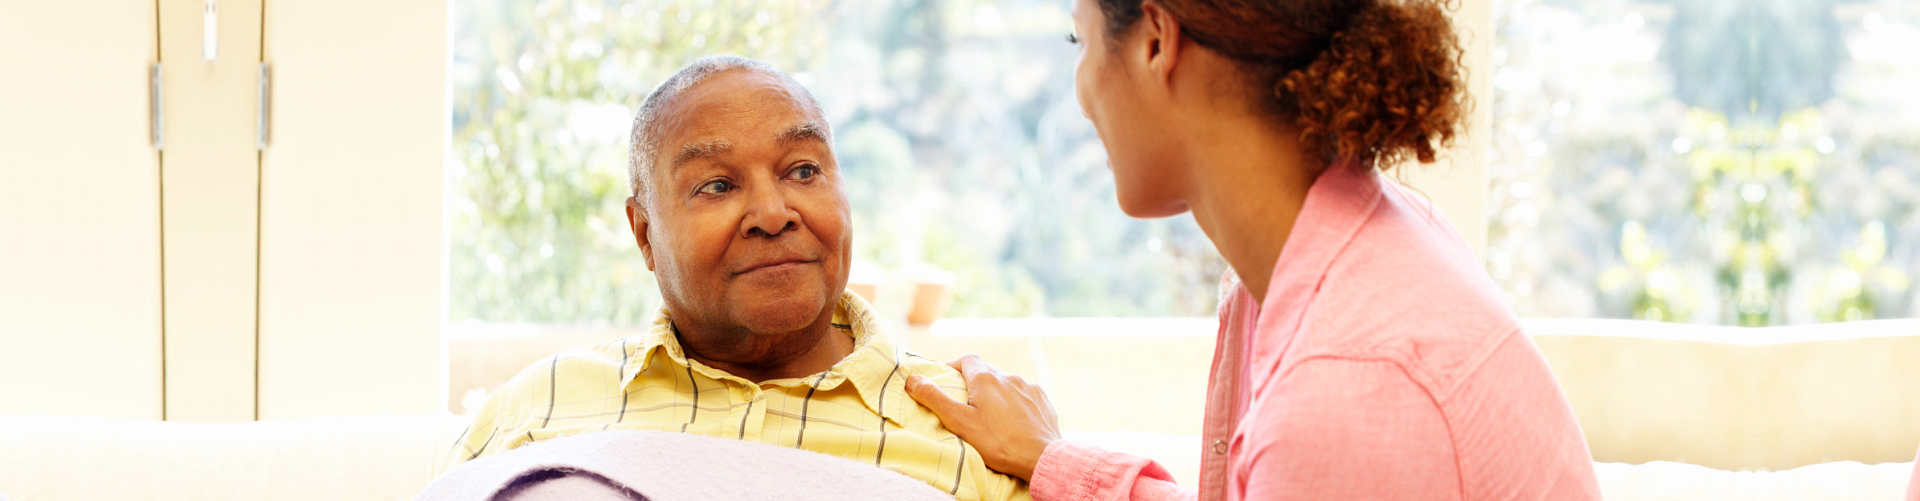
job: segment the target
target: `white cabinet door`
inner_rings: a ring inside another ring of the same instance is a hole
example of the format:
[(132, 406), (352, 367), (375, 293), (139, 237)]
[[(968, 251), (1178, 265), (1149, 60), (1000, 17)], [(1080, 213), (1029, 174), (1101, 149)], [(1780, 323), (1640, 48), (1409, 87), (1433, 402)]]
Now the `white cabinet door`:
[[(257, 109), (261, 0), (219, 0), (215, 18), (207, 19), (204, 0), (163, 0), (159, 2), (160, 54), (165, 73), (166, 146), (162, 153), (162, 187), (166, 421), (198, 423), (246, 422), (255, 419), (255, 365), (259, 174), (257, 139)], [(211, 60), (206, 57), (208, 41), (217, 47)]]
[(265, 5), (264, 60), (271, 65), (270, 142), (262, 156), (260, 256), (259, 419), (278, 419), (370, 413), (424, 413), (444, 408), (445, 366), (440, 330), (443, 315), (443, 167), (448, 118), (445, 76), (448, 2), (444, 0), (271, 0)]
[(157, 155), (149, 139), (149, 65), (157, 59), (155, 5), (152, 0), (76, 0), (54, 1), (0, 0), (0, 415), (36, 413), (158, 419), (162, 413), (160, 185)]

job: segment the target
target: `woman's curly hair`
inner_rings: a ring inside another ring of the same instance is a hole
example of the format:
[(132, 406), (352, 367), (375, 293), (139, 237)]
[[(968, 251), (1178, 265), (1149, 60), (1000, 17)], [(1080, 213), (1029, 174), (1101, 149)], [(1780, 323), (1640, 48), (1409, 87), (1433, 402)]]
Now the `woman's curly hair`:
[[(1427, 164), (1460, 133), (1467, 108), (1461, 46), (1440, 0), (1153, 0), (1181, 22), (1183, 33), (1202, 45), (1238, 60), (1259, 101), (1273, 116), (1300, 130), (1302, 143), (1330, 163), (1345, 160), (1385, 169), (1411, 158)], [(1141, 17), (1141, 0), (1097, 0), (1104, 14), (1108, 32), (1118, 38)]]

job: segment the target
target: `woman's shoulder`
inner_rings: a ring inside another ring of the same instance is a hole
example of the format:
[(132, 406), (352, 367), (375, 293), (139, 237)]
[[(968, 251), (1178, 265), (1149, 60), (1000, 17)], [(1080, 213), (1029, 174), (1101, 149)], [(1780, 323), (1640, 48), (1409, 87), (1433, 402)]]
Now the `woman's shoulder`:
[(1451, 374), (1464, 373), (1510, 336), (1518, 332), (1519, 323), (1468, 244), (1429, 203), (1406, 189), (1388, 183), (1382, 197), (1345, 247), (1332, 259), (1300, 321), (1299, 350), (1288, 358), (1321, 356), (1394, 361), (1413, 373), (1425, 373), (1437, 380), (1451, 379)]

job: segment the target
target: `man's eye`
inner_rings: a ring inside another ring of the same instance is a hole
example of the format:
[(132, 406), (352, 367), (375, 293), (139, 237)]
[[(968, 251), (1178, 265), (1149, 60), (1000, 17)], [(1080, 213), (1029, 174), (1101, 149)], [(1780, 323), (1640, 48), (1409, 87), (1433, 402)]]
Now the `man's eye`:
[(1065, 36), (1065, 40), (1070, 44), (1078, 44), (1079, 40), (1075, 34), (1070, 32)]
[(791, 175), (795, 178), (801, 180), (811, 179), (819, 174), (817, 165), (807, 164), (799, 167), (794, 170)]
[(699, 193), (710, 194), (722, 194), (732, 190), (734, 187), (730, 182), (723, 180), (715, 180), (702, 185), (699, 190)]

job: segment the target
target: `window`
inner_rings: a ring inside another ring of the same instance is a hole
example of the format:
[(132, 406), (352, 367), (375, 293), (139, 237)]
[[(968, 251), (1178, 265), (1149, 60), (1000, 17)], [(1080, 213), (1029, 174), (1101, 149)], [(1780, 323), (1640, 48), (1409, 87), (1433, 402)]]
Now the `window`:
[[(894, 316), (910, 302), (908, 283), (929, 274), (951, 277), (952, 316), (1209, 316), (1223, 262), (1189, 217), (1139, 222), (1118, 211), (1103, 151), (1071, 93), (1076, 50), (1061, 40), (1071, 25), (1064, 0), (617, 1), (477, 0), (455, 6), (450, 318), (455, 321), (638, 324), (650, 317), (658, 296), (623, 220), (625, 145), (631, 110), (657, 82), (699, 54), (734, 53), (770, 61), (806, 83), (827, 109), (855, 211), (855, 281), (879, 282), (881, 309)], [(1920, 312), (1912, 280), (1920, 269), (1920, 96), (1906, 90), (1919, 76), (1920, 23), (1920, 13), (1894, 0), (1745, 2), (1586, 0), (1495, 0), (1493, 96), (1478, 101), (1492, 112), (1487, 269), (1522, 316), (1630, 318), (1749, 326), (1902, 317)]]
[(1582, 0), (1495, 0), (1494, 82), (1488, 268), (1522, 316), (1629, 318), (1752, 326), (1907, 317), (1920, 312), (1920, 298), (1910, 283), (1920, 269), (1920, 95), (1913, 92), (1920, 70), (1920, 14), (1909, 2), (1796, 0), (1753, 2)]
[(451, 66), (453, 122), (450, 210), (450, 321), (640, 324), (657, 309), (657, 290), (628, 229), (621, 206), (627, 194), (625, 147), (633, 109), (658, 82), (700, 54), (731, 53), (767, 60), (810, 87), (827, 111), (854, 211), (855, 279), (879, 282), (882, 312), (895, 316), (909, 303), (907, 282), (931, 274), (951, 277), (951, 316), (1212, 316), (1223, 263), (1190, 217), (1147, 221), (1128, 219), (1117, 207), (1103, 149), (1072, 95), (1077, 49), (1063, 40), (1071, 28), (1068, 2), (1057, 0), (957, 1), (633, 1), (479, 0), (456, 4)]

